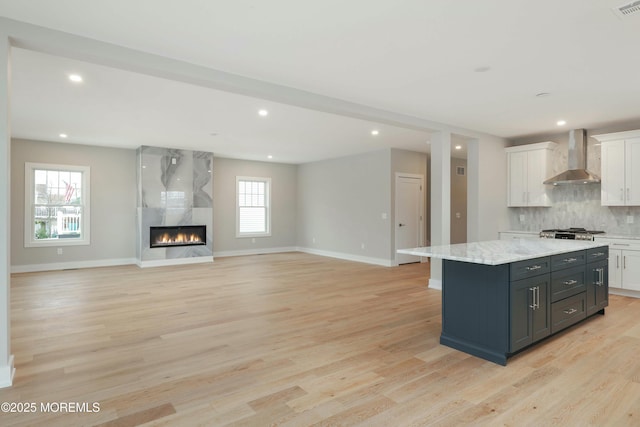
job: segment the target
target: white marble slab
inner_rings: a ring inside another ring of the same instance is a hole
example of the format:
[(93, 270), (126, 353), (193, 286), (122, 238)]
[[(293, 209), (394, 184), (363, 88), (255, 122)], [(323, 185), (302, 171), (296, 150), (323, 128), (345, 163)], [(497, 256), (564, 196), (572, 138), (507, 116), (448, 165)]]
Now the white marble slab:
[(601, 242), (554, 239), (513, 239), (511, 240), (499, 240), (476, 242), (471, 243), (406, 249), (399, 249), (398, 253), (417, 256), (462, 261), (479, 264), (496, 265), (536, 258), (608, 245)]

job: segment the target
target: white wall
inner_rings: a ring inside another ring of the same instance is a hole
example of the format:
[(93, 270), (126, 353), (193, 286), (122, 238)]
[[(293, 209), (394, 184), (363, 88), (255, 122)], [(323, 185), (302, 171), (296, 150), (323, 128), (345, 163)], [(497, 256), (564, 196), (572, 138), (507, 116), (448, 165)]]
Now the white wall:
[[(386, 265), (391, 265), (391, 179), (391, 162), (390, 149), (387, 149), (358, 155), (304, 164), (298, 166), (298, 246), (311, 252)], [(382, 213), (387, 213), (387, 219), (382, 219)]]
[[(135, 164), (136, 159), (135, 150), (49, 142), (12, 139), (11, 206), (11, 219), (12, 229), (11, 250), (12, 270), (18, 271), (42, 270), (45, 264), (52, 269), (58, 268), (118, 264), (135, 262), (136, 171)], [(91, 244), (87, 246), (64, 246), (62, 255), (58, 255), (56, 247), (25, 248), (23, 240), (24, 233), (25, 185), (25, 162), (32, 162), (86, 166), (91, 167)]]
[(471, 242), (498, 239), (498, 231), (508, 226), (509, 222), (507, 203), (507, 161), (504, 149), (508, 142), (501, 138), (484, 137), (480, 140), (476, 139), (470, 142), (468, 146), (468, 165), (467, 172), (468, 204), (467, 241)]
[[(260, 253), (277, 249), (292, 250), (296, 245), (297, 206), (296, 202), (297, 192), (297, 166), (285, 164), (230, 159), (214, 157), (213, 168), (213, 183), (214, 187), (213, 198), (213, 240), (214, 256), (237, 255), (255, 253)], [(271, 210), (272, 214), (271, 231), (271, 236), (251, 238), (236, 238), (235, 230), (236, 212), (236, 176), (266, 177), (271, 178)]]

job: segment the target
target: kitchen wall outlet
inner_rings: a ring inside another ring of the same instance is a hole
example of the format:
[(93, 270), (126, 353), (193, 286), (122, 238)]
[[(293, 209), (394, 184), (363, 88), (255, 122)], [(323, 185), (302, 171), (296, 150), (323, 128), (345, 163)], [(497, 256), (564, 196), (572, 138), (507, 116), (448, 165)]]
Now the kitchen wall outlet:
[(57, 255), (62, 255), (63, 253), (63, 249), (61, 248), (57, 248)]
[(176, 158), (172, 158), (171, 161), (173, 165), (176, 165), (177, 161), (176, 163)]
[(456, 212), (455, 215), (456, 218), (459, 219), (461, 218), (461, 214), (460, 212)]
[(388, 216), (387, 217), (387, 213), (382, 213), (381, 216), (382, 219), (385, 220), (386, 220)]
[(627, 224), (633, 224), (634, 222), (634, 216), (632, 215), (627, 215)]
[(524, 214), (520, 214), (519, 217), (519, 221), (522, 223), (526, 222), (525, 221), (525, 216)]
[(256, 241), (255, 237), (254, 239), (253, 237), (251, 240), (252, 243), (255, 243)]
[(365, 244), (363, 243), (361, 243), (361, 249), (364, 250), (365, 248)]
[(316, 243), (316, 239), (314, 236), (312, 239), (312, 243), (316, 244), (314, 243)]

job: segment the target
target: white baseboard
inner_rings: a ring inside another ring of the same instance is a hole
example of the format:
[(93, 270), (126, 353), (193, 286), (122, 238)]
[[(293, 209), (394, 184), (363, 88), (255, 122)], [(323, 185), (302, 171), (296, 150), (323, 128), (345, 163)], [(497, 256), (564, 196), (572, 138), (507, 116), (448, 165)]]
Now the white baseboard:
[(609, 289), (609, 293), (611, 294), (630, 297), (639, 298), (640, 298), (640, 291), (637, 291), (619, 288), (611, 287), (610, 285)]
[(428, 287), (429, 288), (431, 289), (442, 290), (442, 281), (439, 279), (431, 279), (430, 277)]
[(36, 264), (26, 265), (17, 265), (11, 266), (11, 273), (19, 273), (36, 272), (72, 269), (105, 267), (125, 265), (135, 265), (138, 261), (134, 258), (123, 258), (121, 259), (89, 260), (90, 261), (76, 261), (57, 263)]
[(299, 248), (295, 247), (277, 247), (273, 248), (253, 249), (244, 250), (240, 250), (224, 251), (214, 252), (214, 257), (222, 257), (245, 256), (251, 255), (270, 254), (275, 253), (294, 252), (299, 251)]
[(388, 267), (396, 266), (395, 260), (390, 260), (356, 255), (345, 253), (331, 251), (319, 250), (317, 249), (301, 247), (297, 249), (301, 252), (317, 255), (341, 259), (344, 260), (359, 262), (376, 265)]
[(14, 356), (10, 355), (8, 362), (6, 366), (0, 366), (0, 388), (11, 387), (13, 383), (13, 379), (15, 374), (14, 360)]
[(204, 256), (202, 257), (193, 257), (185, 258), (165, 259), (160, 260), (140, 261), (136, 261), (137, 265), (142, 268), (155, 267), (169, 266), (176, 265), (182, 265), (202, 263), (211, 263), (215, 260), (213, 256)]

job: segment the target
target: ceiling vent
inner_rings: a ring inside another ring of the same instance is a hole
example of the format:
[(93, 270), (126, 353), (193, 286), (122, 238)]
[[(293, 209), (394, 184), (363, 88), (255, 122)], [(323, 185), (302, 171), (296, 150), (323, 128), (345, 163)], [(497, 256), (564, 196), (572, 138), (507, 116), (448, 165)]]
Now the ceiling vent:
[(620, 17), (626, 17), (635, 14), (640, 13), (640, 0), (638, 0), (613, 8), (613, 11)]

